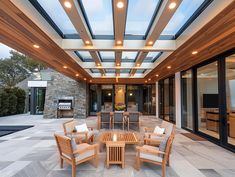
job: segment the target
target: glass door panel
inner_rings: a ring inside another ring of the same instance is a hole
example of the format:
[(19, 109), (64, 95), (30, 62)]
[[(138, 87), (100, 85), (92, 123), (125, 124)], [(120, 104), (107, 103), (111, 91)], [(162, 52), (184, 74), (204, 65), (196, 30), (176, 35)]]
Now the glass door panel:
[(139, 105), (138, 100), (140, 95), (139, 92), (139, 88), (138, 86), (128, 85), (127, 86), (127, 111), (130, 112), (137, 112), (138, 110)]
[(45, 97), (46, 89), (44, 88), (36, 88), (36, 92), (35, 97), (36, 97), (35, 99), (36, 103), (35, 107), (36, 105), (36, 114), (43, 114), (45, 101)]
[(219, 108), (219, 104), (218, 79), (218, 75), (217, 62), (213, 62), (213, 63), (203, 66), (197, 69), (197, 92), (198, 114), (198, 131), (213, 137), (219, 139), (219, 125), (220, 119)]
[(235, 146), (235, 55), (233, 55), (228, 57), (227, 57), (225, 61), (226, 63), (226, 92), (227, 110), (227, 116), (228, 134), (227, 132), (228, 139), (228, 143)]
[(102, 85), (101, 88), (101, 111), (105, 111), (109, 112), (113, 111), (113, 85)]

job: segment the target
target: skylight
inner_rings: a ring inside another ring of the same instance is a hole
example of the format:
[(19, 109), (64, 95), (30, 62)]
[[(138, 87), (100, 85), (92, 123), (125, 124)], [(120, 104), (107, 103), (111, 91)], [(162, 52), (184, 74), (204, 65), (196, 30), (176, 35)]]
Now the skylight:
[(115, 69), (105, 69), (105, 72), (108, 73), (115, 73), (116, 72)]
[(112, 1), (110, 0), (80, 0), (80, 3), (83, 7), (85, 11), (83, 12), (86, 14), (84, 14), (87, 19), (88, 24), (90, 27), (93, 34), (94, 35), (113, 35), (113, 20), (112, 5)]
[(146, 0), (148, 1), (142, 0), (129, 0), (128, 7), (127, 15), (126, 28), (125, 35), (146, 35), (148, 29), (152, 20), (156, 13), (155, 12), (157, 11), (160, 0)]
[(163, 31), (161, 35), (176, 35), (176, 34), (185, 24), (199, 8), (203, 3), (207, 1), (210, 2), (207, 0), (183, 0), (182, 2), (171, 19), (168, 24)]
[(144, 62), (155, 62), (157, 58), (161, 55), (161, 52), (149, 52), (145, 59), (144, 58)]
[(122, 52), (122, 61), (125, 62), (135, 62), (135, 60), (137, 56), (138, 52)]
[(99, 54), (100, 52), (101, 60), (104, 62), (114, 62), (115, 60), (115, 55), (113, 51), (100, 51)]
[(92, 62), (93, 61), (92, 57), (88, 51), (75, 51), (76, 54), (82, 61), (87, 62)]
[(67, 34), (78, 34), (78, 33), (74, 27), (66, 13), (58, 0), (37, 0), (40, 5), (45, 11), (47, 14), (56, 25), (62, 32), (62, 33), (66, 35)]

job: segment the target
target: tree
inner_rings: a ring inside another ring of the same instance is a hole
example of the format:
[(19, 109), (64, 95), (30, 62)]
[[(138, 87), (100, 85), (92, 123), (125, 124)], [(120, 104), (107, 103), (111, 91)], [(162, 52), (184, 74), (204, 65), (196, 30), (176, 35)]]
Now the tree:
[(35, 71), (36, 70), (40, 71), (41, 70), (46, 68), (46, 66), (45, 65), (35, 61), (25, 55), (19, 53), (15, 51), (10, 51), (11, 56), (9, 57), (11, 58), (0, 59), (0, 84), (2, 87), (11, 88), (15, 86), (16, 84), (20, 82), (26, 78), (30, 76), (30, 73)]

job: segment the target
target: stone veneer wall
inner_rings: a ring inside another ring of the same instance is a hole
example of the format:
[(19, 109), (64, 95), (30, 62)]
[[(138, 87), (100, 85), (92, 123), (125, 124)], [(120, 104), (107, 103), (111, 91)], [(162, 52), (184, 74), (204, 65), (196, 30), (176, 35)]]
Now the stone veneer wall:
[(57, 116), (57, 100), (62, 97), (69, 96), (75, 97), (74, 98), (74, 118), (85, 118), (87, 117), (87, 113), (86, 84), (85, 82), (78, 82), (63, 75), (55, 71), (52, 71), (52, 81), (48, 81), (47, 86), (45, 99), (44, 114), (44, 118), (56, 118)]

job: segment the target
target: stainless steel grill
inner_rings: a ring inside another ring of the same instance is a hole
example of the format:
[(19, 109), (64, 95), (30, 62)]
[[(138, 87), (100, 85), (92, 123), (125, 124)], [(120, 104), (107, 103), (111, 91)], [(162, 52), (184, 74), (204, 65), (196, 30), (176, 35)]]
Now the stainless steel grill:
[(58, 110), (71, 110), (72, 108), (72, 103), (70, 102), (60, 102), (58, 105)]

